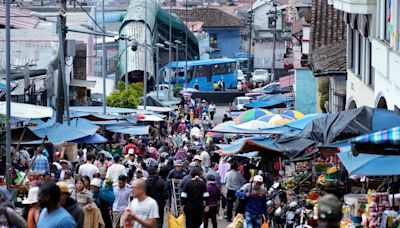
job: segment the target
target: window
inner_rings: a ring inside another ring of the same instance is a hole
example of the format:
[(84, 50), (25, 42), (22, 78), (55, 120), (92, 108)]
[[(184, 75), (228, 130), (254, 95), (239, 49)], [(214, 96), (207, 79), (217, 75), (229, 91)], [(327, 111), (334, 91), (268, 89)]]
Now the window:
[(207, 82), (211, 82), (211, 70), (210, 66), (197, 66), (196, 69), (196, 77), (207, 77)]
[(385, 41), (389, 42), (390, 44), (391, 36), (392, 28), (391, 28), (393, 25), (392, 19), (391, 8), (393, 7), (394, 1), (395, 0), (384, 0), (385, 5), (384, 8), (384, 37)]
[(217, 34), (215, 33), (210, 33), (209, 37), (210, 43), (210, 47), (212, 48), (216, 48), (218, 47), (218, 43)]
[(366, 72), (367, 70), (366, 74), (368, 86), (374, 88), (375, 80), (375, 70), (373, 66), (372, 65), (372, 46), (371, 42), (367, 37), (366, 41), (367, 39), (366, 43), (367, 43), (365, 47), (367, 48), (366, 53), (367, 59), (366, 64), (367, 62)]
[(363, 66), (365, 65), (364, 62), (363, 54), (364, 48), (363, 46), (364, 44), (363, 40), (364, 42), (363, 36), (359, 33), (357, 31), (358, 39), (358, 46), (357, 55), (358, 59), (357, 66), (356, 65), (357, 76), (361, 79), (364, 73), (363, 71), (364, 67)]
[(352, 28), (351, 37), (351, 62), (350, 67), (355, 73), (355, 69), (357, 54), (356, 56), (357, 38), (357, 31), (353, 29)]

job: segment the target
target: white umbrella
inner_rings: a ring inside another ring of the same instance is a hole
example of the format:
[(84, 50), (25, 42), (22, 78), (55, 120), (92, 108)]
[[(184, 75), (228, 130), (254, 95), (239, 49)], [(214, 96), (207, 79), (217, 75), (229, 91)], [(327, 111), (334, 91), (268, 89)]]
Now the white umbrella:
[[(52, 117), (53, 115), (53, 110), (52, 108), (43, 106), (28, 104), (21, 103), (11, 102), (11, 116), (17, 118), (36, 119)], [(0, 102), (0, 114), (6, 115), (6, 102)]]
[(271, 126), (265, 122), (256, 120), (252, 120), (235, 126), (237, 128), (247, 130), (254, 130), (265, 129)]

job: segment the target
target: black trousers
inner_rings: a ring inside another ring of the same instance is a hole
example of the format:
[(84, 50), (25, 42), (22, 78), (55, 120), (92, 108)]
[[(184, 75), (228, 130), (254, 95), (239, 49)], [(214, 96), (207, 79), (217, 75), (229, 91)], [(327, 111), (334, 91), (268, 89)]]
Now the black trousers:
[(218, 213), (219, 207), (219, 205), (215, 205), (217, 206), (211, 206), (209, 207), (209, 211), (204, 213), (204, 228), (208, 228), (208, 220), (210, 217), (213, 227), (213, 228), (217, 228), (217, 218), (216, 218)]
[(233, 208), (237, 198), (236, 197), (235, 193), (237, 193), (233, 190), (228, 190), (227, 193), (226, 204), (227, 202), (227, 216), (228, 218), (226, 219), (231, 220), (232, 218), (233, 212)]
[(185, 207), (184, 209), (186, 222), (186, 228), (199, 228), (203, 222), (203, 215), (204, 209), (203, 207), (189, 208)]

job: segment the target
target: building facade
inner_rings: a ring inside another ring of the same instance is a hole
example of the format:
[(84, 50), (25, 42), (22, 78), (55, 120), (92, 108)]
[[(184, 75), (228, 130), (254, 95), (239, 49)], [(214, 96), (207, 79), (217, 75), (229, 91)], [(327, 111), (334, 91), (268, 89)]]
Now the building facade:
[(386, 108), (392, 110), (400, 111), (400, 76), (398, 72), (400, 68), (400, 1), (398, 0), (345, 0), (335, 0), (329, 1), (335, 8), (344, 12), (347, 25), (347, 70), (348, 74), (347, 85), (347, 98), (346, 105), (347, 109), (359, 107), (364, 105), (372, 107)]

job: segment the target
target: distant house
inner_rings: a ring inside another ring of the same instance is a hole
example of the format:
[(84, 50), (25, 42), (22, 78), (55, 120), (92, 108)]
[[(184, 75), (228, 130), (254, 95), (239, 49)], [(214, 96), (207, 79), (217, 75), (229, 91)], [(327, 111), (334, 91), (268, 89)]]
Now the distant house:
[[(202, 30), (208, 34), (209, 40), (209, 50), (210, 58), (217, 58), (226, 57), (233, 58), (235, 54), (241, 52), (240, 47), (241, 38), (240, 35), (240, 30), (244, 25), (239, 19), (220, 10), (211, 8), (196, 8), (188, 10), (187, 15), (184, 9), (173, 9), (172, 12), (179, 16), (183, 21), (190, 22), (203, 22)], [(188, 17), (186, 20), (186, 14)]]

